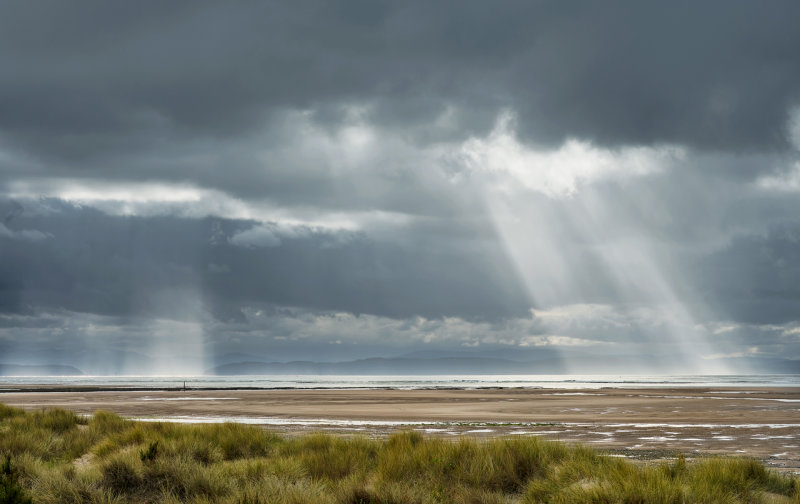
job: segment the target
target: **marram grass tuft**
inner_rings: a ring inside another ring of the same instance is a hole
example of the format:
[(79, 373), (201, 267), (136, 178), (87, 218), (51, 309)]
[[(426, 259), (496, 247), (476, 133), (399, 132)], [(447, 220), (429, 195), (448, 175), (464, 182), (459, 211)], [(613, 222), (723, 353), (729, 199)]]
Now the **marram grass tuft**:
[(681, 457), (671, 463), (639, 465), (617, 458), (606, 457), (589, 449), (532, 437), (485, 440), (462, 439), (455, 441), (425, 437), (416, 432), (400, 432), (384, 440), (339, 437), (317, 434), (294, 438), (280, 436), (260, 428), (237, 424), (189, 425), (127, 421), (107, 412), (98, 412), (87, 420), (63, 409), (29, 413), (0, 404), (0, 459), (8, 458), (14, 470), (14, 487), (36, 504), (85, 503), (188, 503), (201, 504), (324, 503), (336, 504), (519, 503), (652, 503), (673, 504), (696, 503), (800, 503), (800, 480), (771, 472), (757, 461), (740, 458), (712, 458), (689, 463)]

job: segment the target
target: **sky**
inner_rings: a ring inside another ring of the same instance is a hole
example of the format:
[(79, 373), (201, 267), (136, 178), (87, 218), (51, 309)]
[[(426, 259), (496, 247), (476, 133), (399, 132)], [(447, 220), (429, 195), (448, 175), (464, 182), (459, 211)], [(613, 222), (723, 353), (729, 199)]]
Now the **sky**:
[(587, 372), (586, 363), (624, 359), (649, 372), (761, 373), (778, 360), (800, 372), (800, 34), (797, 1), (501, 1), (384, 2), (379, 0), (264, 2), (155, 1), (66, 3), (54, 0), (0, 4), (0, 363), (69, 364), (88, 372), (200, 372), (218, 363), (241, 361), (340, 361), (379, 356), (494, 355), (528, 360), (560, 358), (567, 373)]

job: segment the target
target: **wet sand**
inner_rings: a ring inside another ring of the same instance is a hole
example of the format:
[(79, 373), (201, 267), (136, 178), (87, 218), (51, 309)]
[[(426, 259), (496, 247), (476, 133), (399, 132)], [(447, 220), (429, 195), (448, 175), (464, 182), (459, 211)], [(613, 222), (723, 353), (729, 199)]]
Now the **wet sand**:
[(450, 437), (466, 436), (485, 437), (536, 435), (568, 442), (581, 443), (624, 457), (649, 460), (660, 459), (682, 453), (689, 457), (716, 454), (757, 457), (773, 468), (800, 473), (800, 388), (675, 388), (563, 390), (559, 389), (395, 390), (107, 390), (37, 386), (4, 386), (0, 383), (0, 402), (27, 409), (59, 407), (86, 414), (102, 409), (135, 419), (189, 422), (237, 421), (258, 424), (289, 435), (313, 431), (382, 436), (399, 429), (415, 429), (435, 436)]

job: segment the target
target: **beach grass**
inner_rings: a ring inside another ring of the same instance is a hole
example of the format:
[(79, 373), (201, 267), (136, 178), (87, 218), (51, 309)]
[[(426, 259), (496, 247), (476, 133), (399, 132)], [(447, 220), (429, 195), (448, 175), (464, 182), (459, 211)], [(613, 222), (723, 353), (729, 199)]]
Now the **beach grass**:
[(281, 503), (632, 503), (800, 503), (800, 479), (771, 472), (757, 461), (743, 458), (710, 458), (688, 462), (680, 456), (670, 463), (638, 464), (581, 447), (529, 437), (487, 440), (427, 438), (416, 432), (402, 432), (385, 439), (348, 438), (319, 434), (285, 438), (258, 427), (231, 423), (198, 425), (134, 422), (103, 411), (87, 418), (59, 409), (29, 413), (0, 404), (0, 457), (10, 457), (11, 469), (5, 481), (36, 503), (209, 503), (252, 504)]

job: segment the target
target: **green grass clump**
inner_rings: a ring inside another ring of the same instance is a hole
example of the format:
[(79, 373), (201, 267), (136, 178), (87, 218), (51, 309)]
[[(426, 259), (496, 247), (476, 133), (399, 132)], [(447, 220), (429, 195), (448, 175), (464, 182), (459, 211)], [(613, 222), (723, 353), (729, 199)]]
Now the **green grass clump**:
[(10, 456), (6, 456), (5, 461), (0, 466), (0, 503), (7, 504), (31, 504), (31, 500), (24, 489), (19, 482), (19, 477), (11, 464)]
[(459, 504), (548, 503), (800, 503), (800, 480), (770, 472), (757, 461), (740, 458), (714, 458), (688, 463), (681, 457), (671, 463), (639, 465), (617, 458), (610, 458), (583, 447), (574, 447), (533, 437), (489, 440), (460, 439), (455, 441), (425, 437), (416, 432), (402, 432), (383, 440), (337, 437), (319, 434), (287, 439), (257, 427), (234, 424), (189, 425), (127, 421), (107, 412), (98, 412), (88, 419), (60, 409), (29, 413), (0, 404), (0, 460), (8, 460), (7, 476), (0, 483), (0, 502), (28, 502), (24, 500), (3, 500), (3, 491), (38, 504), (81, 503), (253, 504), (272, 503), (389, 504), (455, 503)]

